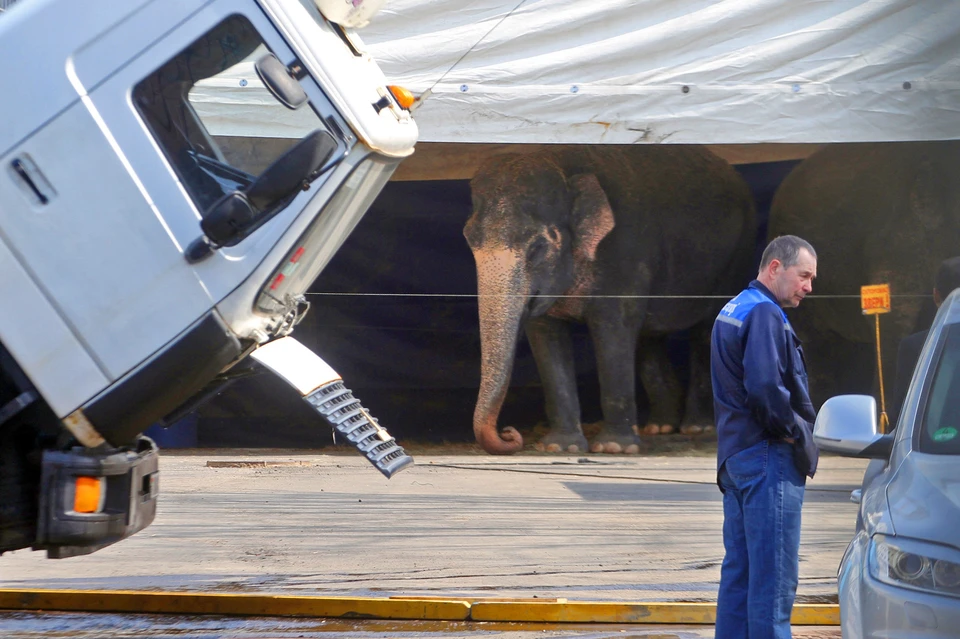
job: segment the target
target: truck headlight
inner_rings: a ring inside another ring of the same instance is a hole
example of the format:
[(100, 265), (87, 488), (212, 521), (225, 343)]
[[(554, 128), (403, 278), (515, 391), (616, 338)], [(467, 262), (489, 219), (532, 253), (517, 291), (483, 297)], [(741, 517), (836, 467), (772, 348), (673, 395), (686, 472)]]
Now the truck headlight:
[(868, 568), (871, 576), (881, 582), (896, 586), (922, 590), (938, 594), (960, 597), (960, 552), (951, 548), (917, 540), (881, 535), (876, 535), (871, 539), (868, 560)]

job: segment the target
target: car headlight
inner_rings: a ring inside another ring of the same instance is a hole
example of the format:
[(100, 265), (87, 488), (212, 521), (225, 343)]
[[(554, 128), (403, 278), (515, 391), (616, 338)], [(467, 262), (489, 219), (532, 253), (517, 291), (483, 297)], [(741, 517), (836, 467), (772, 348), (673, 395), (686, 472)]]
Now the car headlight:
[(882, 582), (896, 586), (928, 591), (933, 593), (960, 597), (960, 552), (952, 548), (915, 540), (876, 534), (871, 540), (868, 561), (868, 565), (871, 576)]

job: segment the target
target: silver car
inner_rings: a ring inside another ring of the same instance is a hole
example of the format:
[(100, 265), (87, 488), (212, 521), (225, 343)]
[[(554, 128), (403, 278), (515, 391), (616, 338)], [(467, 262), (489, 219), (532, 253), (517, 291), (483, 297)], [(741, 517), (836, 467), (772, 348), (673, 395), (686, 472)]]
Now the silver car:
[(860, 492), (854, 491), (854, 500), (861, 499), (855, 535), (847, 548), (839, 566), (838, 585), (842, 632), (844, 639), (875, 638), (893, 639), (960, 638), (960, 288), (942, 304), (922, 350), (895, 431), (879, 435), (876, 403), (873, 397), (858, 395), (836, 396), (823, 404), (813, 434), (821, 449), (847, 456), (873, 459), (866, 472)]

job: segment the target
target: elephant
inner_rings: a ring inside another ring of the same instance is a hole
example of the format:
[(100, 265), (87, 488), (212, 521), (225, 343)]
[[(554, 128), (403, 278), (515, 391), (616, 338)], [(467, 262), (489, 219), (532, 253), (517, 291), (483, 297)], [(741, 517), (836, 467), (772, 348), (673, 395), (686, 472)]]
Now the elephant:
[(861, 313), (859, 295), (861, 285), (889, 283), (891, 294), (891, 312), (880, 316), (884, 386), (892, 389), (898, 342), (903, 336), (926, 327), (932, 315), (932, 292), (936, 270), (943, 259), (960, 254), (960, 180), (956, 179), (960, 161), (960, 141), (833, 145), (821, 148), (795, 167), (777, 189), (770, 211), (769, 236), (796, 234), (811, 242), (818, 254), (818, 276), (811, 297), (790, 319), (804, 344), (813, 401), (818, 405), (831, 395), (848, 393), (879, 394), (879, 377), (876, 364), (876, 320)]
[[(590, 452), (635, 453), (639, 451), (635, 379), (638, 358), (641, 379), (651, 399), (651, 418), (677, 424), (682, 410), (684, 424), (712, 423), (712, 398), (709, 377), (709, 327), (723, 303), (749, 281), (757, 231), (752, 193), (734, 168), (702, 146), (566, 146), (492, 157), (482, 164), (470, 182), (473, 209), (463, 232), (477, 264), (481, 346), (481, 379), (473, 423), (476, 440), (490, 454), (508, 454), (523, 449), (523, 438), (513, 426), (499, 431), (496, 423), (506, 395), (521, 329), (525, 329), (542, 383), (549, 431), (539, 443), (548, 452), (587, 452), (588, 445), (582, 429), (569, 322), (585, 323), (593, 343), (600, 385), (603, 426), (588, 447)], [(686, 399), (667, 396), (671, 383), (657, 375), (663, 368), (663, 348), (657, 349), (657, 338), (671, 332), (704, 326), (691, 339), (691, 380)], [(641, 336), (655, 348), (637, 354)]]

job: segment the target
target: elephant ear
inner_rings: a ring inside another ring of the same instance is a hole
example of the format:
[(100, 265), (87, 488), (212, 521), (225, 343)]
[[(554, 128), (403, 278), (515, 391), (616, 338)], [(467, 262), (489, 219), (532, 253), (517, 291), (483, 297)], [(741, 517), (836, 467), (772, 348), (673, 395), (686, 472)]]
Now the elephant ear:
[(615, 226), (613, 211), (602, 187), (594, 174), (579, 174), (571, 177), (569, 182), (574, 194), (574, 200), (572, 213), (573, 253), (576, 262), (595, 260), (597, 248), (600, 242)]

